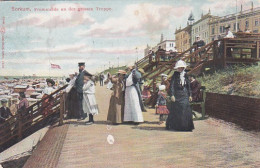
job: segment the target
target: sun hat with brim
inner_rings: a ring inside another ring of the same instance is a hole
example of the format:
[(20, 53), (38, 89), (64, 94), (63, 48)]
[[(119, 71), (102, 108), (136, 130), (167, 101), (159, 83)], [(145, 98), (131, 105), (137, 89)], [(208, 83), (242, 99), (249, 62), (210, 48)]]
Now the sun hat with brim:
[(187, 67), (186, 63), (182, 60), (181, 60), (177, 61), (177, 63), (175, 65), (174, 69), (181, 68), (181, 67), (186, 68)]
[(126, 71), (122, 70), (118, 70), (118, 72), (116, 73), (121, 74), (126, 74)]
[(52, 83), (50, 84), (55, 85), (55, 83), (53, 79), (47, 78), (49, 79), (46, 79), (47, 84), (48, 83)]
[(160, 91), (165, 90), (166, 86), (165, 88), (165, 85), (160, 85), (159, 88)]
[(169, 76), (165, 74), (161, 74), (162, 77), (167, 77)]
[(145, 70), (141, 68), (137, 70), (143, 74), (146, 73), (143, 71)]
[(230, 27), (230, 25), (225, 25), (225, 29), (231, 28)]

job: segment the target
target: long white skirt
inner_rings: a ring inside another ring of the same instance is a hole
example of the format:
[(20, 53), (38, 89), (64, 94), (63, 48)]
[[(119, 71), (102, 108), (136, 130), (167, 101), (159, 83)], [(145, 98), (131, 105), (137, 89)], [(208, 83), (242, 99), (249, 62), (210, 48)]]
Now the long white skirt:
[(125, 94), (125, 99), (124, 116), (124, 121), (142, 122), (143, 122), (143, 117), (141, 108), (137, 91), (135, 87), (133, 86), (128, 86), (130, 87), (126, 87)]
[(91, 114), (96, 115), (98, 114), (98, 106), (96, 102), (95, 94), (88, 94), (84, 93), (83, 96), (83, 100), (82, 104), (84, 113), (88, 114), (87, 115)]

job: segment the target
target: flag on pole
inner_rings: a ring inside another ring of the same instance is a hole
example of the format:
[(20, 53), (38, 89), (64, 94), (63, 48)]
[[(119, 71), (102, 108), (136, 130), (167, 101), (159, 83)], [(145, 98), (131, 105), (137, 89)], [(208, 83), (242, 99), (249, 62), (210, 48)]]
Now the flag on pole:
[(54, 69), (61, 69), (61, 67), (59, 65), (55, 64), (51, 64), (51, 68)]

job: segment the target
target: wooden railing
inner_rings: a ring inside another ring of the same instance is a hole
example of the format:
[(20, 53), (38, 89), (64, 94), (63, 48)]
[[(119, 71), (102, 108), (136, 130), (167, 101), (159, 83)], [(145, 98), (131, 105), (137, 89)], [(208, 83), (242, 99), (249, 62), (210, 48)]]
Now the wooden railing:
[[(52, 115), (60, 113), (60, 117), (59, 121), (61, 125), (63, 122), (63, 116), (65, 104), (64, 94), (63, 91), (67, 86), (68, 85), (65, 85), (54, 92), (48, 96), (44, 98), (30, 106), (24, 111), (19, 112), (15, 116), (11, 117), (4, 122), (0, 124), (0, 145), (6, 144), (7, 143), (12, 140), (16, 141), (20, 141), (24, 136), (24, 134), (41, 122), (51, 117)], [(44, 115), (43, 113), (45, 108), (47, 108), (47, 107), (43, 105), (45, 100), (51, 98), (52, 100), (52, 106), (51, 106), (48, 114)]]

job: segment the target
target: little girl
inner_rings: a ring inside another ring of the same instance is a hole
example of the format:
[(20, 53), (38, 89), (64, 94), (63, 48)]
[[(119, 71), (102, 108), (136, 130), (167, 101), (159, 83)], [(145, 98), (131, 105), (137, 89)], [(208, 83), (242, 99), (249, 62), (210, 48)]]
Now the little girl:
[[(53, 98), (52, 96), (46, 99), (42, 102), (43, 109), (43, 113), (44, 117), (48, 116), (51, 112), (52, 113), (53, 102)], [(43, 99), (47, 97), (52, 93), (55, 91), (54, 84), (55, 86), (55, 81), (51, 79), (46, 79), (47, 85), (43, 91), (43, 95), (44, 94), (42, 98)]]
[(83, 102), (82, 104), (84, 113), (88, 115), (89, 117), (89, 122), (85, 123), (88, 124), (90, 124), (89, 125), (94, 123), (94, 120), (93, 115), (97, 115), (98, 113), (98, 106), (96, 102), (95, 93), (95, 85), (93, 81), (91, 79), (92, 75), (88, 73), (84, 75), (84, 79), (83, 94)]
[(166, 89), (165, 85), (160, 85), (159, 88), (158, 96), (156, 106), (156, 114), (160, 114), (159, 121), (159, 125), (163, 123), (165, 121), (166, 121), (167, 116), (169, 113), (169, 112), (166, 105), (166, 98), (165, 87)]

